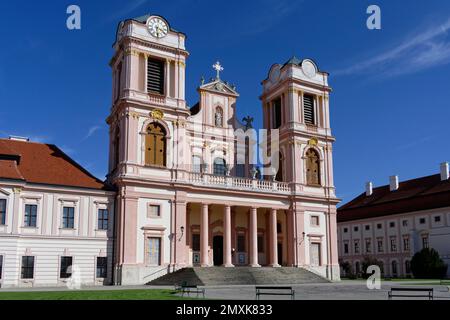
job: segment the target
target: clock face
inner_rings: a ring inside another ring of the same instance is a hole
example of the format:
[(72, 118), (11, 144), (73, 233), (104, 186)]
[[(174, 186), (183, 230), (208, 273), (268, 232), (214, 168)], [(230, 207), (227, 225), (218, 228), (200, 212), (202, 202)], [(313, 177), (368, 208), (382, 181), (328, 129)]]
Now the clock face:
[(307, 77), (312, 78), (316, 75), (316, 68), (314, 64), (310, 61), (309, 60), (305, 60), (302, 64), (302, 69), (304, 73)]
[(165, 21), (158, 17), (153, 17), (148, 20), (147, 25), (148, 30), (151, 35), (157, 38), (161, 38), (167, 35), (168, 29), (168, 27)]

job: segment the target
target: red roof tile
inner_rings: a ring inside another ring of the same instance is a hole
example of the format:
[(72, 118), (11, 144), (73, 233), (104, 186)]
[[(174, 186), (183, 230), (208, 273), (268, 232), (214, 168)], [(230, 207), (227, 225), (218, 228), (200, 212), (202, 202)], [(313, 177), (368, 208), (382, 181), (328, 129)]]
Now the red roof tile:
[(17, 167), (17, 164), (15, 160), (4, 160), (0, 159), (0, 177), (8, 179), (20, 180), (24, 180), (23, 176), (22, 176)]
[(0, 178), (7, 179), (19, 179), (24, 180), (29, 183), (46, 184), (97, 189), (106, 189), (105, 184), (91, 174), (54, 145), (5, 139), (0, 139)]
[(389, 185), (374, 188), (371, 196), (367, 196), (364, 192), (354, 199), (339, 208), (338, 207), (337, 222), (343, 222), (390, 215), (409, 212), (450, 206), (450, 180), (441, 181), (440, 174), (410, 180), (399, 183), (399, 188), (395, 191), (390, 191)]

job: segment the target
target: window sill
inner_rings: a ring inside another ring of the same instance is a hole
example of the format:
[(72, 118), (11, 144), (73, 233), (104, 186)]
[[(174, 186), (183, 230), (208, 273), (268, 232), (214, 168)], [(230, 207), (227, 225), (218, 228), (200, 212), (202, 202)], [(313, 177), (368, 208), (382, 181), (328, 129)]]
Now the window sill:
[(147, 168), (161, 169), (165, 169), (168, 170), (167, 166), (158, 165), (148, 164), (144, 164), (144, 167)]
[(20, 228), (31, 229), (38, 229), (38, 227), (36, 226), (23, 226)]
[(77, 229), (75, 228), (68, 228), (60, 227), (59, 230), (72, 230), (73, 231)]

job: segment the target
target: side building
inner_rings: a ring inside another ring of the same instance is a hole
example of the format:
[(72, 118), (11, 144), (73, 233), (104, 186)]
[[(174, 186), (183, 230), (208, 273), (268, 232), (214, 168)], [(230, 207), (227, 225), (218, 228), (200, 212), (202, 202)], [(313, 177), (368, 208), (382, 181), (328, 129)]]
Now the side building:
[(112, 282), (113, 218), (115, 193), (71, 159), (54, 145), (29, 142), (25, 139), (0, 139), (0, 287), (64, 286), (75, 279), (86, 285), (107, 284)]
[(442, 163), (439, 174), (433, 175), (405, 181), (399, 183), (398, 176), (391, 176), (389, 185), (373, 188), (372, 183), (367, 183), (365, 192), (338, 209), (338, 243), (340, 263), (349, 263), (356, 274), (362, 272), (361, 264), (365, 256), (373, 257), (383, 263), (383, 271), (386, 276), (397, 277), (407, 277), (412, 276), (410, 262), (415, 253), (427, 247), (433, 248), (438, 252), (445, 263), (450, 264), (450, 191), (449, 168), (448, 163)]

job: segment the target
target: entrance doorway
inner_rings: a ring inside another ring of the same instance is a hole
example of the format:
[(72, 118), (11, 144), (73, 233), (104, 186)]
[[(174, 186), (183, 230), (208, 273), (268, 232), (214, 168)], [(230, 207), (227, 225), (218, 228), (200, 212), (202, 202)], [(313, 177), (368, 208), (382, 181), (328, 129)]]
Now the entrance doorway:
[(223, 264), (223, 236), (214, 236), (213, 239), (213, 262), (215, 266), (219, 266)]
[(282, 265), (282, 258), (283, 250), (282, 243), (278, 242), (280, 243), (277, 243), (277, 251), (278, 255), (277, 260), (279, 261), (277, 261), (280, 266)]

